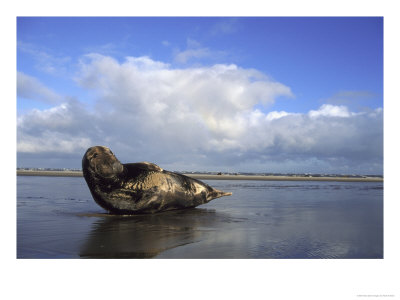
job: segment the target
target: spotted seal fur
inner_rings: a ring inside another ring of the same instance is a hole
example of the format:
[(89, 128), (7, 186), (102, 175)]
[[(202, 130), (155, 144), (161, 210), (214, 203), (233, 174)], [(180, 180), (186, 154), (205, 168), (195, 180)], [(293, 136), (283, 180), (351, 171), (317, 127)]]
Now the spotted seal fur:
[(102, 146), (95, 146), (88, 149), (84, 155), (82, 161), (82, 166), (83, 174), (94, 200), (102, 207), (110, 212), (118, 214), (129, 214), (154, 213), (168, 210), (188, 208), (207, 203), (212, 200), (219, 197), (231, 195), (233, 193), (220, 191), (200, 181), (184, 175), (164, 170), (157, 165), (152, 163), (145, 162), (122, 164), (115, 156), (109, 148)]

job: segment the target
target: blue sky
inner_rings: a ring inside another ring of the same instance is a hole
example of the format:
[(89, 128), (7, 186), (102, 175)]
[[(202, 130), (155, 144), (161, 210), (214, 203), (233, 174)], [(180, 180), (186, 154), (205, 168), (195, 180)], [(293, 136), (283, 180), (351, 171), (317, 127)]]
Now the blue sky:
[(161, 18), (136, 17), (130, 18), (33, 18), (17, 18), (17, 112), (18, 116), (17, 137), (18, 167), (80, 167), (80, 159), (88, 145), (101, 144), (108, 145), (122, 162), (150, 160), (166, 168), (181, 170), (358, 173), (383, 173), (383, 17), (336, 18), (314, 17), (186, 18), (165, 17)]

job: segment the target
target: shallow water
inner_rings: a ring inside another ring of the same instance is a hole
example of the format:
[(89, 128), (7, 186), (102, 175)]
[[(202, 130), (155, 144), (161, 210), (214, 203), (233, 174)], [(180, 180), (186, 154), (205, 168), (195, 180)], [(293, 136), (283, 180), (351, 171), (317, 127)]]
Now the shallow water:
[(153, 215), (129, 216), (117, 216), (108, 214), (94, 202), (83, 178), (72, 177), (17, 176), (17, 258), (24, 258), (383, 258), (383, 183), (353, 182), (226, 181), (211, 180), (206, 182), (217, 189), (233, 192), (232, 196), (219, 198), (193, 209), (172, 211)]

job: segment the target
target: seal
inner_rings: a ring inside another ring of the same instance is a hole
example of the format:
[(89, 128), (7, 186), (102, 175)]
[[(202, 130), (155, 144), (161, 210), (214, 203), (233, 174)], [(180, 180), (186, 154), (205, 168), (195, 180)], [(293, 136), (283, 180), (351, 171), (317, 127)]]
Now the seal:
[(196, 206), (207, 203), (213, 199), (233, 194), (229, 192), (225, 192), (215, 189), (200, 181), (184, 175), (164, 170), (157, 165), (149, 162), (145, 162), (122, 164), (115, 156), (109, 148), (102, 146), (95, 146), (88, 149), (84, 155), (82, 161), (82, 168), (84, 177), (95, 202), (105, 209), (116, 214), (131, 214), (154, 213), (170, 210), (196, 207)]

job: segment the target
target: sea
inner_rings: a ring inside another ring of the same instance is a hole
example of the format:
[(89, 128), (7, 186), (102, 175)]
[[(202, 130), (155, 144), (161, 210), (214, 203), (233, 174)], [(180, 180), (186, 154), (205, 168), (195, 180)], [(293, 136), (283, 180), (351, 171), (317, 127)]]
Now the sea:
[(179, 210), (149, 215), (123, 216), (109, 214), (95, 203), (83, 177), (75, 177), (17, 176), (17, 242), (16, 257), (20, 259), (115, 258), (136, 259), (143, 258), (166, 259), (307, 259), (380, 259), (384, 258), (383, 221), (383, 182), (256, 181), (242, 180), (203, 180), (208, 184), (220, 190), (232, 192), (232, 196), (222, 197), (193, 209)]

